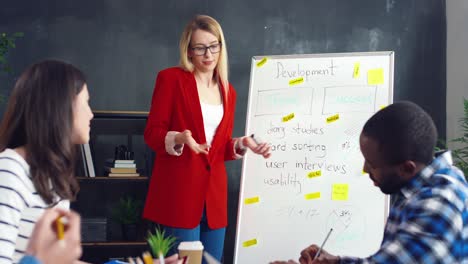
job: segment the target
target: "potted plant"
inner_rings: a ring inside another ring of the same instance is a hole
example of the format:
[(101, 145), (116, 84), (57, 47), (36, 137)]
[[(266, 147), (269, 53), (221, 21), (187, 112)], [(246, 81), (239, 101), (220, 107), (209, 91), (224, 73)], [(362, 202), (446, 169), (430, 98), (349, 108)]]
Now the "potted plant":
[(139, 200), (137, 200), (130, 196), (127, 196), (120, 199), (116, 206), (112, 210), (112, 217), (116, 222), (120, 223), (122, 232), (123, 239), (128, 241), (132, 241), (136, 240), (137, 236), (137, 225), (140, 221), (141, 217), (142, 202)]
[(468, 179), (468, 100), (464, 98), (464, 116), (459, 121), (461, 126), (462, 132), (462, 136), (451, 140), (453, 142), (457, 142), (460, 147), (453, 150), (452, 155), (453, 153), (454, 161), (455, 165), (462, 170), (466, 178)]
[[(12, 70), (11, 69), (7, 63), (7, 59), (6, 58), (8, 53), (10, 49), (15, 48), (16, 46), (15, 42), (16, 38), (22, 37), (24, 34), (21, 32), (17, 32), (10, 36), (5, 33), (0, 33), (0, 72), (9, 72)], [(4, 98), (3, 94), (0, 94), (0, 103), (4, 101)]]
[(160, 229), (161, 228), (156, 228), (154, 234), (149, 231), (148, 230), (148, 234), (147, 241), (154, 257), (159, 258), (160, 262), (160, 263), (164, 263), (164, 258), (171, 248), (175, 245), (176, 241), (175, 237), (170, 235), (166, 236), (165, 231)]
[(16, 38), (23, 37), (24, 34), (21, 32), (17, 32), (10, 36), (9, 36), (5, 33), (1, 33), (0, 36), (0, 71), (9, 72), (11, 71), (10, 67), (7, 65), (6, 56), (9, 50), (16, 47), (15, 42)]

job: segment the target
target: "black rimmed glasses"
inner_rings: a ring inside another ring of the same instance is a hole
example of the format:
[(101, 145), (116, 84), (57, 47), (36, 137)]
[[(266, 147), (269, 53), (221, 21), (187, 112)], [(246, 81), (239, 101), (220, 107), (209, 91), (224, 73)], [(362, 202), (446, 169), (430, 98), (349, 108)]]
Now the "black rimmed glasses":
[(206, 54), (207, 50), (209, 49), (212, 54), (219, 53), (221, 49), (221, 43), (217, 43), (209, 46), (199, 45), (198, 45), (191, 47), (192, 51), (193, 51), (194, 55), (198, 56), (202, 56)]

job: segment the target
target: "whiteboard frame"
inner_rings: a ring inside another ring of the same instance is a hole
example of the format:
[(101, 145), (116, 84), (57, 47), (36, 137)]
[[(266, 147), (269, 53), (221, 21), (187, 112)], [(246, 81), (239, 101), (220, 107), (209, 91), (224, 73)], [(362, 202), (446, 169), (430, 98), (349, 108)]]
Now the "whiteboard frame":
[[(253, 56), (251, 60), (251, 68), (249, 86), (249, 93), (247, 105), (245, 135), (248, 133), (250, 126), (251, 105), (252, 95), (253, 91), (252, 87), (253, 83), (253, 72), (255, 68), (255, 62), (262, 58), (275, 59), (323, 58), (346, 57), (360, 57), (364, 56), (368, 57), (373, 56), (389, 56), (389, 75), (388, 104), (393, 104), (394, 86), (394, 51), (376, 51), (374, 52), (357, 52), (335, 53), (305, 54), (283, 55), (269, 55)], [(238, 236), (240, 228), (240, 220), (242, 216), (242, 202), (244, 199), (242, 190), (245, 188), (245, 181), (244, 177), (245, 173), (245, 159), (243, 159), (242, 164), (240, 188), (239, 187), (238, 209), (236, 225), (236, 234), (233, 264), (237, 264), (237, 261), (239, 249), (239, 236)], [(390, 203), (390, 196), (385, 194), (384, 203), (384, 226), (389, 213)]]

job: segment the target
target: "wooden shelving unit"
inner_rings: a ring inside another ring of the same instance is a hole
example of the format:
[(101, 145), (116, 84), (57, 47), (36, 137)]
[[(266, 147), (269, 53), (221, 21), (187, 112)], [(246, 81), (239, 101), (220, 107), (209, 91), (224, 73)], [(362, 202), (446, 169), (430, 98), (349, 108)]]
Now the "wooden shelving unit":
[(142, 137), (146, 123), (148, 112), (138, 111), (93, 111), (94, 118), (91, 122), (91, 136), (90, 145), (93, 158), (94, 168), (98, 177), (86, 177), (80, 176), (76, 177), (80, 185), (80, 192), (72, 207), (80, 213), (83, 219), (105, 219), (106, 241), (102, 241), (102, 237), (96, 237), (91, 239), (100, 240), (95, 242), (91, 240), (82, 242), (83, 250), (82, 261), (94, 263), (103, 263), (112, 258), (117, 258), (141, 255), (143, 251), (148, 250), (148, 246), (144, 238), (150, 223), (143, 220), (138, 224), (136, 241), (124, 241), (119, 224), (111, 216), (112, 209), (123, 196), (132, 196), (139, 200), (144, 201), (150, 177), (146, 176), (130, 177), (109, 177), (103, 175), (105, 160), (114, 156), (114, 148), (119, 145), (126, 145), (130, 150), (135, 151), (135, 160), (140, 173), (149, 176), (152, 162), (151, 158), (153, 154), (143, 142)]

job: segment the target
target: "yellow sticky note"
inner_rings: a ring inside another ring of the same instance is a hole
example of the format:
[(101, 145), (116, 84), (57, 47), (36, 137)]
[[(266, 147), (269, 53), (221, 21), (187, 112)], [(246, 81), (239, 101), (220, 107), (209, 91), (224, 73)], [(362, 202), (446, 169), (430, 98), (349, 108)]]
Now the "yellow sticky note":
[(379, 107), (381, 111), (383, 109), (387, 106), (384, 105), (382, 105)]
[(320, 198), (321, 194), (320, 192), (316, 192), (314, 193), (309, 193), (304, 195), (305, 199), (307, 200), (316, 199)]
[(363, 176), (365, 174), (367, 174), (363, 169), (362, 172)]
[(339, 114), (337, 114), (332, 116), (331, 116), (326, 119), (327, 124), (328, 123), (331, 123), (337, 121), (339, 118)]
[(296, 114), (292, 113), (287, 115), (283, 117), (282, 118), (282, 122), (286, 122), (294, 118), (296, 116), (294, 115)]
[(300, 78), (293, 79), (289, 81), (289, 85), (296, 85), (304, 82), (304, 78), (302, 77), (298, 77)]
[(368, 71), (368, 84), (370, 85), (374, 85), (383, 84), (384, 82), (384, 73), (383, 68), (379, 68), (377, 69), (373, 69)]
[(267, 61), (267, 58), (266, 57), (264, 58), (257, 63), (256, 66), (259, 67), (263, 66)]
[(319, 171), (315, 171), (308, 173), (307, 177), (310, 178), (318, 177), (321, 176), (321, 170), (317, 170)]
[(358, 62), (354, 64), (353, 77), (354, 78), (359, 78), (360, 74), (360, 63)]
[(244, 200), (245, 204), (251, 204), (258, 203), (260, 200), (258, 196), (255, 197), (247, 198)]
[(257, 239), (253, 239), (249, 240), (243, 242), (243, 247), (248, 247), (253, 246), (257, 244)]
[(333, 184), (332, 187), (332, 200), (337, 201), (344, 201), (348, 200), (348, 194), (349, 188), (348, 184)]

